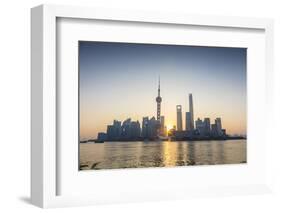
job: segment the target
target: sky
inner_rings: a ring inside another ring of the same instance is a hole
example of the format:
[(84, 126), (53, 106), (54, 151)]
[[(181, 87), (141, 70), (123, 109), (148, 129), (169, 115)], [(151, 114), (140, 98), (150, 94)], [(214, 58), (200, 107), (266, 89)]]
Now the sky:
[(185, 129), (185, 112), (189, 110), (188, 105), (188, 94), (192, 92), (194, 108), (194, 119), (209, 117), (213, 124), (215, 118), (220, 117), (222, 121), (222, 127), (226, 129), (227, 134), (246, 134), (246, 66), (247, 50), (243, 48), (208, 47), (173, 45), (143, 44), (105, 42), (80, 41), (79, 46), (80, 122), (80, 139), (96, 138), (99, 132), (106, 132), (107, 125), (111, 125), (114, 119), (122, 121), (128, 118), (141, 121), (144, 116), (156, 116), (156, 100), (159, 75), (161, 82), (161, 115), (165, 115), (165, 125), (169, 127), (176, 125), (176, 105), (182, 105), (183, 113), (183, 125)]

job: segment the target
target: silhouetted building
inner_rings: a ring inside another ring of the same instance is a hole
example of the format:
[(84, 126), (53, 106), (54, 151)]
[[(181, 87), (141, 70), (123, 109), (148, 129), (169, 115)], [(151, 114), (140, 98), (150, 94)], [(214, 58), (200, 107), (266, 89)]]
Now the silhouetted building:
[(152, 117), (150, 120), (149, 117), (143, 117), (142, 126), (142, 128), (141, 135), (143, 139), (148, 139), (152, 140), (157, 138), (158, 136), (158, 132), (160, 124), (155, 118), (156, 117)]
[(186, 112), (185, 129), (188, 131), (193, 131), (194, 129), (194, 119), (193, 104), (193, 98), (191, 92), (189, 95), (189, 112)]
[(182, 140), (187, 137), (188, 131), (174, 131), (174, 133), (173, 133), (176, 140)]
[(117, 140), (136, 140), (140, 138), (141, 134), (141, 129), (139, 121), (131, 121), (131, 119), (129, 118), (122, 123), (122, 127), (121, 124), (121, 122), (116, 120), (113, 121), (113, 125), (108, 125), (107, 128), (107, 133), (98, 133), (98, 140), (116, 141)]
[(217, 118), (216, 117), (215, 122), (217, 128), (217, 132), (219, 136), (222, 136), (223, 134), (222, 129), (221, 118)]
[(148, 138), (148, 129), (149, 117), (143, 117), (142, 126), (142, 131), (141, 136), (144, 138)]
[(129, 140), (131, 136), (130, 128), (131, 124), (131, 120), (129, 117), (127, 120), (123, 121), (123, 123), (121, 129), (121, 138), (125, 140)]
[(210, 136), (211, 132), (210, 118), (204, 118), (204, 121), (203, 121), (199, 118), (195, 121), (197, 133), (201, 136)]
[(114, 120), (113, 123), (114, 131), (114, 135), (117, 139), (118, 138), (121, 136), (121, 121)]
[(120, 138), (121, 134), (121, 122), (116, 120), (114, 120), (113, 123), (113, 125), (108, 125), (107, 128), (107, 140), (118, 140)]
[(167, 126), (164, 126), (164, 129), (163, 136), (167, 136)]
[(156, 97), (157, 107), (157, 119), (160, 123), (161, 109), (161, 105), (162, 99), (160, 95), (160, 78), (159, 76), (158, 89), (158, 96)]
[(165, 121), (165, 117), (164, 116), (160, 116), (160, 135), (162, 136), (166, 136)]
[(218, 135), (217, 127), (216, 124), (211, 124), (211, 134), (213, 137), (217, 137)]
[(130, 132), (130, 139), (134, 140), (139, 139), (141, 134), (141, 130), (139, 121), (133, 121), (132, 123), (131, 121)]
[(210, 135), (211, 131), (211, 129), (210, 118), (204, 118), (204, 126), (205, 130), (203, 131), (205, 131), (205, 135)]
[(108, 140), (114, 140), (114, 129), (113, 125), (108, 125), (107, 128), (107, 134)]
[(215, 123), (211, 125), (211, 136), (216, 137), (222, 137), (226, 136), (226, 131), (227, 130), (223, 129), (222, 128), (221, 118), (216, 118), (215, 121)]
[(189, 130), (193, 130), (194, 128), (194, 118), (193, 103), (193, 98), (191, 92), (189, 95), (189, 105), (190, 119), (190, 125), (191, 129)]
[(156, 117), (153, 117), (149, 120), (148, 125), (148, 137), (146, 138), (151, 139), (156, 139), (158, 135), (159, 122), (154, 118)]
[(203, 121), (199, 118), (195, 121), (195, 123), (196, 129), (201, 136), (204, 136), (205, 134), (205, 126)]
[(177, 115), (177, 129), (178, 131), (182, 131), (183, 130), (182, 125), (182, 106), (181, 105), (177, 105), (176, 107)]
[(186, 112), (186, 124), (185, 122), (186, 129), (187, 131), (191, 131), (192, 130), (191, 123), (191, 113), (190, 112)]
[(104, 141), (108, 140), (107, 135), (107, 134), (103, 132), (99, 132), (98, 135), (97, 140), (100, 141)]

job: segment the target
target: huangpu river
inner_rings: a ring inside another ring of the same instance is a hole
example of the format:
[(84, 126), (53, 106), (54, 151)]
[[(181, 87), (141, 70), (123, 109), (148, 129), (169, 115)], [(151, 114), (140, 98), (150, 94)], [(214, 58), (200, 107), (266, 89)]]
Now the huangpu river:
[(80, 170), (95, 169), (110, 169), (133, 168), (160, 167), (188, 166), (193, 165), (205, 165), (228, 164), (233, 164), (246, 163), (246, 140), (233, 140), (217, 141), (165, 141), (161, 142), (155, 141), (143, 142), (145, 141), (119, 142), (91, 143), (80, 143)]

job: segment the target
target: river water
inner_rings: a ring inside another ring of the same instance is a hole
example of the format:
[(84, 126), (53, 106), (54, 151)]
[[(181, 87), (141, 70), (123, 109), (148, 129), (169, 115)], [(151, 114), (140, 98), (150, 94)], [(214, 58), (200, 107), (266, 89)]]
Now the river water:
[(80, 143), (80, 170), (93, 169), (109, 169), (132, 168), (159, 167), (169, 167), (180, 166), (201, 165), (230, 164), (246, 163), (246, 140), (228, 140), (224, 141), (180, 141), (146, 142), (142, 141), (134, 142), (116, 142), (94, 143)]

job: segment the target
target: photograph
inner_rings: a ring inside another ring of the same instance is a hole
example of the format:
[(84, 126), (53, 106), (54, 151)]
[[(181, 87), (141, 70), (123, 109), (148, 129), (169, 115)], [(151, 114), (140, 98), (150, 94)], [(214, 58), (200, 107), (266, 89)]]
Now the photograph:
[(108, 42), (96, 41), (78, 41), (79, 79), (78, 116), (79, 121), (78, 128), (79, 166), (78, 170), (93, 170), (143, 168), (212, 165), (247, 164), (247, 48), (199, 46), (188, 45)]

